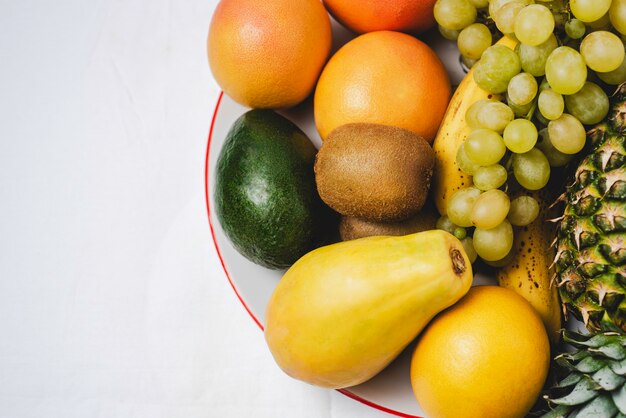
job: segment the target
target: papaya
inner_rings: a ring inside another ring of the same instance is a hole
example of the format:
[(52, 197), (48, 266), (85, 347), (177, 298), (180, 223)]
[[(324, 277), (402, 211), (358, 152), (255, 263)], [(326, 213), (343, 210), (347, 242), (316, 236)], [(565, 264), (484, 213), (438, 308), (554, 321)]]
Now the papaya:
[(269, 301), (266, 312), (265, 339), (278, 366), (291, 377), (317, 386), (336, 389), (353, 386), (369, 380), (388, 365), (421, 331), (436, 314), (458, 301), (470, 288), (473, 276), (470, 262), (460, 241), (446, 231), (432, 230), (404, 236), (375, 236), (342, 242), (318, 248), (304, 255), (290, 267), (278, 283)]

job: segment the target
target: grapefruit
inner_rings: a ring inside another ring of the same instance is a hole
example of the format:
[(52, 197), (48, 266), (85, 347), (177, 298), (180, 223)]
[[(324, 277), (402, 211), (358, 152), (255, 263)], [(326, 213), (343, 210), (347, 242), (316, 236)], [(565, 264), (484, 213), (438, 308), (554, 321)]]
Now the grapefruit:
[(314, 112), (316, 125), (321, 137), (325, 139), (332, 130), (347, 123), (375, 123), (403, 128), (414, 132), (432, 143), (447, 107), (451, 91), (448, 75), (442, 63), (434, 51), (423, 42), (407, 34), (390, 31), (378, 31), (362, 35), (348, 42), (333, 55), (322, 72), (316, 88), (314, 99)]
[(222, 0), (217, 6), (210, 24), (207, 45), (209, 62), (214, 77), (225, 93), (239, 103), (252, 108), (285, 108), (293, 106), (302, 101), (311, 93), (330, 52), (332, 35), (329, 16), (319, 0)]
[(353, 0), (324, 0), (324, 4), (330, 13), (342, 24), (353, 31), (359, 33), (387, 30), (417, 33), (422, 32), (432, 27), (435, 23), (433, 10), (436, 0), (361, 0), (356, 7)]

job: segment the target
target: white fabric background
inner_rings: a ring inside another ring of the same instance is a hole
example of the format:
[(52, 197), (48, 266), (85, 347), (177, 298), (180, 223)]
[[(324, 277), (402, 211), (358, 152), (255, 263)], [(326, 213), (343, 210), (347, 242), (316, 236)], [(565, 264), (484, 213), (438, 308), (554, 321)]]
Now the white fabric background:
[(210, 75), (205, 56), (205, 41), (210, 16), (218, 0), (0, 0), (0, 418), (184, 418), (207, 417), (303, 418), (390, 417), (334, 392), (315, 388), (286, 377), (274, 364), (260, 333), (233, 293), (215, 255), (208, 225), (204, 197), (204, 160), (210, 120), (219, 89)]

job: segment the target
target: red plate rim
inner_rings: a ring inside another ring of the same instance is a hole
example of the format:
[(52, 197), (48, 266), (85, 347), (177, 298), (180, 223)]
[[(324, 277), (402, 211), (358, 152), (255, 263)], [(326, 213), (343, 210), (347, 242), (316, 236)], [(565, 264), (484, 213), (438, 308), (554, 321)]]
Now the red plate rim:
[[(212, 239), (223, 270), (232, 288), (240, 302), (262, 332), (264, 328), (260, 321), (252, 312), (243, 299), (231, 278), (220, 251), (216, 238), (213, 224), (211, 220), (211, 212), (209, 200), (209, 163), (210, 147), (212, 139), (214, 127), (217, 115), (224, 93), (223, 91), (220, 91), (214, 110), (211, 122), (206, 151), (205, 164), (205, 194), (207, 213)], [(423, 418), (418, 416), (396, 411), (373, 402), (361, 397), (346, 389), (337, 389), (338, 392), (365, 405), (390, 414), (405, 418)]]

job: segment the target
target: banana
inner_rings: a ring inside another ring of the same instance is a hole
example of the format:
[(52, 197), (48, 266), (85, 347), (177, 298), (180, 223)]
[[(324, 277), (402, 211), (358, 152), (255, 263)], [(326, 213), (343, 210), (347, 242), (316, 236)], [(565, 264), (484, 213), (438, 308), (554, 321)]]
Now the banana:
[(549, 203), (548, 191), (536, 192), (532, 195), (540, 203), (540, 211), (536, 221), (525, 227), (516, 228), (514, 245), (513, 249), (515, 256), (508, 265), (497, 270), (496, 275), (499, 285), (512, 290), (527, 300), (541, 316), (551, 342), (555, 345), (559, 339), (562, 318), (557, 286), (554, 280), (553, 260), (555, 252), (552, 243), (555, 236), (553, 224), (548, 221)]
[[(502, 97), (483, 91), (475, 82), (473, 76), (473, 70), (470, 70), (457, 88), (450, 102), (437, 135), (433, 144), (433, 149), (435, 153), (435, 166), (432, 187), (435, 203), (440, 214), (445, 216), (448, 199), (457, 191), (472, 185), (471, 176), (463, 173), (456, 163), (456, 155), (458, 148), (467, 137), (471, 130), (466, 124), (465, 115), (469, 107), (478, 100), (492, 98), (498, 100)], [(513, 49), (517, 42), (505, 36), (496, 43)]]
[[(558, 342), (562, 319), (557, 287), (552, 281), (553, 273), (551, 266), (554, 253), (551, 244), (554, 236), (553, 229), (547, 221), (549, 196), (544, 192), (532, 194), (540, 204), (540, 216), (528, 227), (516, 228), (514, 248), (515, 258), (505, 267), (498, 269), (496, 275), (500, 286), (511, 289), (529, 301), (542, 318), (552, 343)], [(472, 129), (466, 124), (465, 115), (469, 107), (478, 100), (491, 98), (499, 100), (501, 96), (491, 94), (483, 90), (475, 83), (471, 69), (454, 93), (433, 144), (436, 159), (432, 188), (435, 203), (440, 214), (445, 216), (448, 199), (457, 191), (472, 185), (472, 177), (463, 173), (456, 163), (456, 154), (458, 149)], [(513, 49), (517, 42), (505, 36), (497, 43)]]

